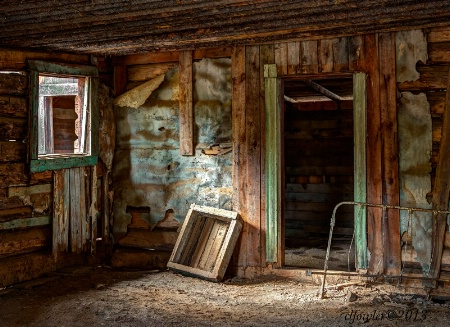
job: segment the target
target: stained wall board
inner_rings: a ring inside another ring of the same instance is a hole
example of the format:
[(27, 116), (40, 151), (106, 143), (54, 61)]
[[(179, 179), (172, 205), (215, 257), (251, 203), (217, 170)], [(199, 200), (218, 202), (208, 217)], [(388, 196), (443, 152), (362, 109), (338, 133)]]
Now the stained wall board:
[(192, 204), (183, 225), (171, 256), (167, 266), (171, 269), (180, 273), (194, 276), (217, 282), (222, 280), (228, 265), (242, 227), (242, 222), (240, 217), (237, 212), (202, 206)]

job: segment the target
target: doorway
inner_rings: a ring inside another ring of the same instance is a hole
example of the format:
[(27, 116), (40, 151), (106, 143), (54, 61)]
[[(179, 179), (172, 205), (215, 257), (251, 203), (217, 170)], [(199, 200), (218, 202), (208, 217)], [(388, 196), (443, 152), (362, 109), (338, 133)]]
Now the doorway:
[[(328, 241), (331, 215), (335, 206), (342, 201), (353, 201), (354, 195), (353, 81), (352, 75), (345, 77), (311, 77), (304, 79), (290, 79), (284, 81), (284, 110), (282, 162), (283, 175), (284, 207), (284, 262), (286, 266), (317, 269), (322, 269)], [(354, 228), (354, 206), (344, 206), (336, 213), (336, 224), (334, 229), (329, 268), (334, 270), (355, 271), (355, 254), (353, 242)]]

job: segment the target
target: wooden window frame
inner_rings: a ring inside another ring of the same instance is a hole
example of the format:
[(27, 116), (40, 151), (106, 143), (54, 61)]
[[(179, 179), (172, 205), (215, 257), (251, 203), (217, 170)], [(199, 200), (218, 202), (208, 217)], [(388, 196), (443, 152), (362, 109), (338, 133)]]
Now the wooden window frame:
[[(91, 66), (75, 65), (34, 60), (28, 60), (28, 66), (30, 73), (30, 112), (29, 116), (30, 138), (30, 172), (40, 172), (48, 170), (56, 170), (66, 168), (97, 165), (98, 160), (98, 130), (99, 126), (98, 99), (98, 72), (97, 68)], [(43, 155), (38, 155), (38, 123), (39, 101), (39, 74), (51, 75), (57, 77), (74, 77), (78, 78), (87, 77), (91, 80), (87, 91), (89, 100), (88, 105), (89, 118), (86, 122), (89, 131), (87, 136), (89, 140), (89, 145), (86, 153), (78, 154)]]

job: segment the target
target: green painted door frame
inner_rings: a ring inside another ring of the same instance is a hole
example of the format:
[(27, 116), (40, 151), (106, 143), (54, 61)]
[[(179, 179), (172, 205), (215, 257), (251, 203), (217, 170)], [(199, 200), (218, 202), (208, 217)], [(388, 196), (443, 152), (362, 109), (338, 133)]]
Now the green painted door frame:
[[(281, 129), (281, 82), (277, 75), (277, 68), (275, 64), (265, 64), (264, 68), (265, 86), (265, 110), (266, 124), (265, 128), (266, 146), (266, 156), (265, 160), (266, 168), (266, 262), (271, 263), (282, 263), (280, 256), (282, 240), (281, 221), (282, 217), (281, 198), (283, 184), (281, 180), (281, 161), (281, 139), (283, 131)], [(354, 117), (354, 190), (356, 202), (366, 202), (366, 114), (366, 74), (357, 72), (353, 75)], [(356, 206), (354, 216), (356, 267), (363, 269), (367, 268), (367, 241), (366, 208)]]

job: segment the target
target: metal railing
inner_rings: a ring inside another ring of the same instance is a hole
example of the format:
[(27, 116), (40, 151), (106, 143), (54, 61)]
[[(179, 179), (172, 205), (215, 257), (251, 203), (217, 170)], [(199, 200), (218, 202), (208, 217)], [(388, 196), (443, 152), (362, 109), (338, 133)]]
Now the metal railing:
[(409, 221), (411, 221), (413, 212), (424, 212), (433, 213), (433, 217), (437, 214), (450, 214), (450, 211), (444, 210), (425, 209), (419, 208), (401, 206), (391, 205), (376, 204), (357, 202), (347, 201), (338, 203), (334, 208), (330, 222), (330, 229), (327, 250), (324, 265), (322, 284), (320, 289), (319, 296), (322, 300), (323, 297), (325, 286), (327, 270), (328, 270), (328, 262), (330, 254), (331, 244), (333, 232), (334, 227), (336, 218), (336, 213), (338, 208), (343, 205), (350, 205), (362, 207), (366, 207), (383, 208), (382, 217), (384, 217), (387, 209), (395, 209), (401, 211), (408, 211), (409, 215)]

